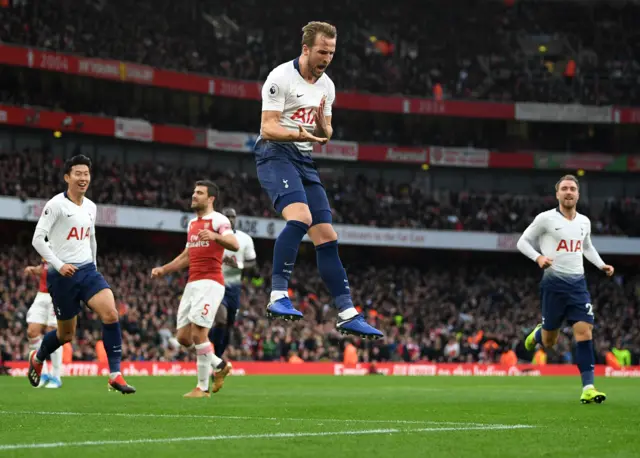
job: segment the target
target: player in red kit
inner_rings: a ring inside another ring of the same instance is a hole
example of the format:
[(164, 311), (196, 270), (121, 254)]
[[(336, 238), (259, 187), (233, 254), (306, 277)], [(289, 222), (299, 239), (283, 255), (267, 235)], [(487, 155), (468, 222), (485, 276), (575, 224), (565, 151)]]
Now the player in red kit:
[(191, 207), (198, 216), (189, 222), (186, 247), (184, 251), (171, 262), (152, 270), (152, 277), (159, 277), (189, 267), (188, 281), (179, 305), (177, 320), (177, 339), (184, 347), (196, 349), (197, 355), (197, 368), (198, 382), (197, 387), (183, 396), (191, 398), (201, 398), (210, 397), (209, 388), (209, 375), (213, 367), (213, 390), (214, 394), (222, 388), (225, 377), (230, 373), (232, 366), (214, 354), (213, 347), (208, 338), (208, 334), (225, 293), (222, 265), (224, 250), (238, 251), (239, 245), (228, 218), (213, 209), (215, 200), (218, 195), (218, 188), (212, 181), (202, 180), (195, 183)]
[[(28, 325), (27, 330), (30, 351), (38, 350), (42, 341), (42, 337), (44, 333), (57, 329), (57, 321), (53, 306), (52, 300), (47, 287), (47, 263), (43, 261), (41, 265), (33, 266), (29, 266), (24, 269), (24, 274), (36, 276), (40, 278), (38, 293), (28, 311), (26, 319)], [(40, 382), (39, 387), (54, 388), (60, 388), (62, 384), (61, 379), (62, 357), (62, 348), (59, 348), (51, 354), (51, 370), (48, 374), (44, 366)]]

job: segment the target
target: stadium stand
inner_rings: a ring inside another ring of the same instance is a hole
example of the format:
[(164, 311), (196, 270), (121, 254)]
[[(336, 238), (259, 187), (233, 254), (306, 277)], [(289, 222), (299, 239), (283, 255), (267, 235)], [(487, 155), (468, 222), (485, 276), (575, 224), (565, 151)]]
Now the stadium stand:
[[(538, 213), (555, 206), (555, 199), (546, 190), (545, 195), (526, 195), (472, 191), (448, 192), (444, 190), (428, 193), (410, 183), (397, 183), (373, 180), (363, 175), (325, 180), (336, 223), (386, 227), (397, 227), (477, 231), (507, 233), (522, 232)], [(165, 208), (189, 211), (188, 205), (192, 184), (205, 173), (213, 177), (223, 190), (220, 205), (235, 207), (239, 214), (269, 217), (277, 216), (266, 194), (262, 191), (256, 178), (241, 174), (216, 170), (205, 172), (199, 167), (179, 167), (154, 161), (129, 164), (110, 162), (97, 164), (90, 194), (98, 202), (119, 205)], [(61, 159), (47, 153), (29, 151), (20, 153), (0, 154), (0, 195), (18, 196), (22, 198), (47, 198), (63, 187)], [(592, 218), (594, 233), (640, 236), (640, 201), (632, 196), (606, 200), (595, 213), (584, 203), (579, 210)]]
[[(295, 56), (298, 50), (297, 38), (289, 35), (309, 20), (322, 16), (337, 25), (342, 43), (332, 75), (338, 87), (349, 90), (420, 95), (432, 94), (436, 85), (441, 85), (444, 97), (569, 102), (596, 104), (637, 102), (639, 94), (635, 84), (639, 69), (636, 57), (639, 43), (634, 30), (639, 7), (631, 2), (620, 7), (606, 2), (550, 2), (540, 9), (535, 2), (518, 2), (513, 6), (499, 1), (483, 2), (463, 0), (454, 3), (443, 0), (425, 2), (414, 0), (378, 10), (368, 8), (363, 0), (350, 0), (331, 5), (309, 5), (302, 13), (282, 4), (244, 0), (211, 8), (208, 4), (191, 0), (177, 3), (166, 0), (140, 2), (134, 12), (124, 0), (81, 2), (67, 0), (50, 4), (26, 3), (24, 7), (0, 11), (0, 40), (97, 57), (121, 59), (155, 66), (250, 80), (262, 80), (274, 65)], [(265, 24), (277, 24), (275, 32), (266, 33)]]
[[(498, 361), (503, 351), (513, 348), (522, 359), (532, 358), (521, 346), (522, 336), (538, 319), (538, 273), (532, 264), (514, 254), (493, 258), (488, 265), (486, 255), (465, 256), (439, 251), (425, 253), (425, 260), (417, 265), (390, 266), (366, 260), (347, 263), (355, 304), (386, 333), (384, 341), (376, 343), (356, 342), (363, 361)], [(235, 360), (287, 360), (295, 351), (304, 361), (341, 360), (344, 342), (334, 330), (335, 314), (328, 303), (330, 298), (315, 270), (315, 263), (307, 257), (298, 262), (290, 288), (306, 319), (292, 326), (266, 320), (264, 305), (269, 298), (270, 264), (263, 261), (259, 272), (244, 282), (240, 320), (232, 335), (229, 357)], [(185, 360), (188, 356), (171, 345), (177, 304), (186, 278), (182, 275), (171, 276), (161, 281), (152, 281), (148, 272), (161, 261), (159, 254), (144, 254), (129, 250), (107, 252), (98, 259), (108, 281), (114, 287), (124, 333), (123, 358), (135, 361), (158, 360), (164, 361)], [(588, 278), (595, 309), (598, 313), (596, 346), (600, 350), (608, 349), (620, 338), (631, 351), (635, 362), (640, 354), (640, 315), (640, 276), (637, 268), (621, 269), (612, 281), (590, 269)], [(0, 278), (6, 288), (0, 307), (0, 343), (14, 359), (23, 359), (27, 353), (24, 317), (37, 288), (36, 280), (22, 275), (26, 260), (34, 264), (37, 260), (29, 246), (3, 246), (0, 256)], [(74, 350), (74, 360), (94, 360), (94, 345), (100, 337), (100, 322), (92, 312), (86, 311), (82, 314)], [(570, 329), (563, 330), (560, 347), (549, 354), (549, 362), (571, 362)], [(445, 347), (452, 337), (459, 345), (459, 349), (445, 354)]]

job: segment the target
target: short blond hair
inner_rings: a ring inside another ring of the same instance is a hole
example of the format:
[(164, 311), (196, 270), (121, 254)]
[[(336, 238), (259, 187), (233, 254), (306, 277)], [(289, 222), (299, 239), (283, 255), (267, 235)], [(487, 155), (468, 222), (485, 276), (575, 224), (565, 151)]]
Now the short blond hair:
[(577, 177), (571, 174), (567, 174), (567, 175), (562, 176), (558, 181), (555, 186), (556, 191), (560, 190), (559, 189), (560, 183), (567, 180), (569, 181), (573, 181), (578, 189), (579, 191), (580, 186)]
[(337, 37), (337, 31), (336, 27), (328, 23), (324, 22), (313, 21), (310, 22), (302, 28), (303, 35), (302, 36), (301, 44), (306, 45), (310, 48), (314, 46), (317, 35), (323, 35), (330, 39), (333, 39)]

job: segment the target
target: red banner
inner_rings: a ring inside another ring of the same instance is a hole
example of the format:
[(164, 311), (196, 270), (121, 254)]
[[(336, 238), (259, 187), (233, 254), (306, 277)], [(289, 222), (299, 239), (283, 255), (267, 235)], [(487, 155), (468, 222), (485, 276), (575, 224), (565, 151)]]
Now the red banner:
[(483, 149), (478, 149), (470, 147), (438, 147), (432, 146), (429, 148), (430, 160), (430, 164), (439, 166), (460, 167), (488, 168), (489, 163), (489, 158), (490, 154), (489, 150)]
[[(261, 100), (261, 82), (250, 82), (155, 68), (149, 66), (115, 60), (87, 58), (61, 53), (4, 44), (0, 43), (0, 64), (19, 66), (84, 76), (125, 82), (240, 99)], [(640, 124), (640, 108), (610, 107), (593, 107), (570, 104), (547, 107), (543, 104), (525, 103), (518, 104), (481, 101), (470, 101), (436, 100), (428, 98), (374, 95), (361, 93), (337, 92), (335, 107), (352, 110), (485, 119), (513, 119), (520, 118), (536, 120), (547, 119), (551, 121), (596, 122), (631, 124)]]
[[(255, 135), (244, 133), (223, 132), (179, 126), (154, 125), (142, 120), (122, 118), (111, 118), (82, 114), (72, 114), (38, 109), (0, 105), (0, 125), (4, 124), (72, 133), (113, 137), (136, 141), (153, 142), (225, 151), (250, 153), (255, 142)], [(315, 158), (349, 161), (363, 161), (408, 164), (431, 164), (441, 166), (496, 168), (514, 168), (529, 169), (536, 167), (534, 153), (499, 153), (481, 149), (431, 146), (419, 147), (409, 147), (382, 145), (363, 145), (355, 142), (335, 141), (321, 147), (317, 145), (313, 153)], [(616, 166), (605, 168), (610, 171), (625, 171), (636, 172), (640, 171), (640, 159), (630, 156), (616, 157), (600, 154), (600, 160), (606, 159)], [(584, 156), (580, 154), (566, 153), (563, 157), (578, 160), (593, 156)]]
[[(480, 364), (430, 363), (380, 363), (375, 366), (378, 373), (391, 376), (495, 376), (499, 377), (510, 376), (577, 376), (577, 368), (572, 365), (545, 365), (541, 366), (531, 365), (505, 366), (494, 364)], [(270, 362), (237, 361), (233, 363), (232, 375), (310, 375), (361, 376), (370, 374), (370, 364), (359, 364), (348, 367), (340, 363), (305, 363), (297, 364)], [(196, 364), (180, 362), (149, 362), (123, 362), (121, 366), (124, 376), (196, 376)], [(106, 376), (110, 373), (107, 365), (91, 362), (75, 362), (63, 366), (63, 376)], [(597, 364), (595, 371), (595, 376), (618, 377), (640, 377), (640, 366), (634, 366), (619, 370)], [(7, 362), (11, 376), (27, 377), (28, 362)]]
[(383, 162), (405, 163), (410, 164), (420, 164), (427, 163), (429, 159), (429, 149), (425, 147), (424, 148), (416, 147), (403, 147), (384, 145), (360, 145), (359, 150), (358, 160), (364, 161)]
[[(143, 65), (113, 60), (86, 58), (61, 53), (8, 45), (0, 43), (0, 64), (26, 67), (103, 79), (115, 80), (137, 84), (143, 84), (172, 89), (242, 99), (261, 100), (261, 83), (241, 81), (155, 68)], [(515, 106), (510, 104), (475, 101), (437, 101), (430, 99), (395, 96), (379, 96), (359, 93), (337, 92), (335, 107), (354, 110), (427, 115), (478, 118), (515, 119)]]

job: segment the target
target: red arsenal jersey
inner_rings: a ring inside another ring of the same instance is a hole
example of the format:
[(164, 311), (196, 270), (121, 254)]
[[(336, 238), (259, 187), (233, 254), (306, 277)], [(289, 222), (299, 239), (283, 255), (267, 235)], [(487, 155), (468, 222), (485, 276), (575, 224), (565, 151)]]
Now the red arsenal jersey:
[(220, 213), (215, 211), (202, 217), (195, 218), (190, 221), (188, 227), (188, 234), (186, 246), (189, 251), (189, 275), (188, 282), (206, 279), (214, 280), (224, 286), (224, 278), (222, 272), (222, 261), (224, 252), (224, 248), (214, 241), (203, 241), (198, 239), (198, 233), (204, 229), (213, 231), (221, 235), (232, 233), (231, 225), (229, 219)]

